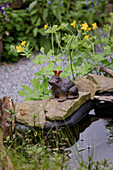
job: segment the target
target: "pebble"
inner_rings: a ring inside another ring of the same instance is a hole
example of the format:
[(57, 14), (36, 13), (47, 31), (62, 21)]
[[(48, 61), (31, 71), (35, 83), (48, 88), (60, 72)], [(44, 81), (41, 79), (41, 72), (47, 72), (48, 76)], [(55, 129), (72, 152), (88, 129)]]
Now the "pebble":
[(18, 102), (22, 102), (24, 99), (24, 97), (23, 96), (19, 96), (18, 91), (22, 90), (22, 85), (32, 86), (31, 85), (31, 80), (35, 77), (33, 73), (38, 71), (37, 69), (30, 59), (23, 58), (18, 61), (19, 62), (9, 64), (7, 65), (0, 65), (0, 98), (2, 98), (7, 95), (7, 96), (11, 97), (14, 101)]

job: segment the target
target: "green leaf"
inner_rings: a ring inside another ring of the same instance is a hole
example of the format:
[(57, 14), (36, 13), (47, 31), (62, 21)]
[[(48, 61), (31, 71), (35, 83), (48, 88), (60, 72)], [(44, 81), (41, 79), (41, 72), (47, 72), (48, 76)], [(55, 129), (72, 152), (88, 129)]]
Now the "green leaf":
[(53, 13), (60, 23), (61, 23), (62, 16), (61, 15), (61, 10), (58, 6), (54, 6), (54, 8), (52, 8)]
[(32, 11), (34, 7), (35, 8), (37, 5), (37, 0), (33, 1), (32, 3), (30, 3), (29, 7), (29, 11)]
[(35, 14), (36, 16), (37, 10), (36, 8), (35, 10), (31, 11), (30, 10), (30, 14), (31, 16)]
[(44, 53), (44, 48), (42, 46), (40, 49), (40, 52)]
[(41, 24), (41, 19), (39, 17), (36, 23), (36, 26), (40, 26)]
[(17, 92), (19, 93), (18, 94), (21, 96), (27, 96), (28, 94), (28, 92), (21, 90)]
[(51, 48), (47, 54), (48, 58), (49, 57), (53, 55), (53, 50), (52, 51)]
[(56, 71), (61, 70), (62, 70), (62, 66), (58, 66), (54, 68), (56, 69), (54, 70), (58, 70)]
[[(37, 20), (37, 16), (36, 15), (32, 17), (31, 16), (31, 21), (33, 25), (35, 24)], [(32, 28), (33, 28), (33, 27), (32, 26)]]
[(28, 96), (24, 98), (24, 101), (34, 100), (29, 96)]
[(93, 56), (94, 60), (96, 60), (103, 61), (105, 58), (104, 59), (103, 54), (96, 54)]
[(44, 95), (46, 92), (47, 91), (49, 90), (47, 90), (48, 86), (48, 82), (49, 78), (45, 78), (42, 83), (42, 87)]
[(35, 59), (32, 60), (34, 64), (38, 64), (41, 65), (45, 63), (46, 61), (46, 56), (42, 54), (38, 54), (40, 55), (37, 55)]
[(100, 39), (101, 44), (102, 43), (106, 43), (104, 44), (108, 43), (108, 38), (106, 37), (104, 37)]
[(35, 38), (36, 37), (38, 32), (38, 28), (36, 26), (33, 30), (33, 34)]
[(26, 91), (31, 92), (33, 90), (29, 89), (31, 88), (25, 85), (22, 85), (22, 88)]
[(40, 81), (39, 81), (35, 78), (34, 77), (32, 81), (33, 91), (38, 91), (40, 86)]
[(85, 75), (86, 74), (91, 70), (92, 66), (91, 64), (88, 64), (88, 62), (85, 62), (84, 65), (76, 68), (80, 76), (81, 75)]
[(50, 62), (47, 67), (49, 70), (53, 70), (54, 68), (54, 63), (52, 62)]
[(43, 19), (43, 20), (47, 20), (46, 19), (48, 15), (48, 9), (46, 8), (44, 8), (43, 13), (43, 17), (42, 15)]

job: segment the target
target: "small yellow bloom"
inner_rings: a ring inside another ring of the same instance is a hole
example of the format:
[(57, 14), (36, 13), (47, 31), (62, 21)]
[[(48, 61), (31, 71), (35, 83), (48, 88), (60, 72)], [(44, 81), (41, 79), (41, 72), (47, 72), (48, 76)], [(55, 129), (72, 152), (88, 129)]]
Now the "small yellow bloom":
[(94, 39), (96, 39), (96, 36), (94, 36)]
[(89, 37), (89, 35), (86, 35), (86, 36), (84, 37), (87, 41)]
[(21, 46), (22, 44), (25, 48), (26, 41), (20, 40), (22, 41)]
[(76, 21), (75, 20), (69, 25), (73, 26), (74, 29), (75, 27)]
[(18, 53), (23, 50), (21, 45), (20, 45), (16, 47)]
[(91, 28), (89, 26), (87, 29), (87, 32), (91, 31)]
[(88, 24), (86, 23), (82, 24), (81, 30), (82, 29), (84, 29), (85, 32), (88, 28)]
[(106, 31), (109, 31), (107, 28)]
[(47, 29), (48, 25), (49, 24), (45, 24), (44, 27), (44, 29)]
[(93, 23), (95, 24), (92, 24), (93, 28), (94, 29), (98, 28), (97, 23)]

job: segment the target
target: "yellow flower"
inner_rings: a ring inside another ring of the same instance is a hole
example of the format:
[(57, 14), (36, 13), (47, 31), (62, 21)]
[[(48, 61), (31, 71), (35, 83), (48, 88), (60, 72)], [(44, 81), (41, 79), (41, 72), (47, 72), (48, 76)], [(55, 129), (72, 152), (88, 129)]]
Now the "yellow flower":
[(81, 25), (83, 26), (80, 28), (85, 30), (84, 31), (88, 29), (88, 25), (89, 24), (85, 23)]
[(45, 24), (44, 27), (44, 29), (47, 29), (48, 25), (49, 24)]
[(23, 50), (21, 45), (20, 45), (16, 47), (18, 53)]
[(75, 20), (69, 25), (73, 26), (74, 29), (75, 27), (76, 21)]
[(20, 40), (22, 41), (21, 46), (22, 44), (25, 48), (26, 41)]
[(91, 28), (89, 26), (87, 29), (87, 32), (91, 31)]
[(95, 24), (92, 24), (93, 28), (94, 29), (98, 28), (97, 23), (93, 23)]
[(106, 31), (109, 31), (107, 28)]
[(87, 41), (89, 37), (89, 35), (86, 35), (86, 36), (84, 37)]
[(96, 36), (94, 36), (94, 39), (96, 39)]

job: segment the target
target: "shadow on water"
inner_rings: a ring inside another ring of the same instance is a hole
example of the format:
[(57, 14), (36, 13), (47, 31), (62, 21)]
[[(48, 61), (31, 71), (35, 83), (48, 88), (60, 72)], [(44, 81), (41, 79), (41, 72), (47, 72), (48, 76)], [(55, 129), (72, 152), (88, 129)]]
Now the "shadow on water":
[[(103, 160), (109, 158), (110, 161), (112, 161), (113, 157), (113, 104), (111, 104), (108, 102), (109, 103), (104, 103), (98, 104), (100, 105), (96, 107), (95, 110), (91, 110), (88, 115), (87, 115), (80, 121), (75, 125), (74, 125), (71, 127), (66, 126), (64, 127), (59, 127), (61, 128), (55, 130), (54, 133), (54, 138), (55, 139), (51, 140), (51, 144), (53, 145), (54, 141), (59, 141), (59, 149), (61, 150), (66, 149), (71, 151), (70, 159), (72, 162), (73, 158), (75, 162), (76, 158), (76, 157), (72, 156), (76, 153), (75, 152), (77, 146), (77, 152), (78, 152), (82, 155), (83, 159), (87, 161), (88, 159), (88, 154), (89, 156), (92, 152), (93, 150), (93, 159), (94, 161)], [(50, 139), (52, 137), (51, 135)], [(55, 147), (56, 145), (56, 144), (54, 145)], [(60, 134), (59, 132), (60, 130)]]
[[(74, 126), (70, 128), (69, 133), (65, 128), (64, 132), (66, 130), (66, 134), (68, 133), (68, 138), (70, 142), (71, 146), (67, 148), (71, 150), (71, 159), (75, 159), (72, 161), (75, 161), (76, 157), (72, 156), (75, 155), (75, 149), (77, 146), (77, 150), (82, 156), (83, 160), (89, 161), (88, 160), (88, 155), (91, 155), (93, 151), (93, 159), (94, 161), (103, 160), (109, 158), (110, 161), (113, 161), (113, 104), (106, 102), (106, 104), (104, 103), (100, 103), (99, 106), (96, 107), (95, 110), (91, 110), (88, 115), (86, 115), (74, 128)], [(73, 138), (69, 135), (71, 131), (72, 135), (73, 133)]]

